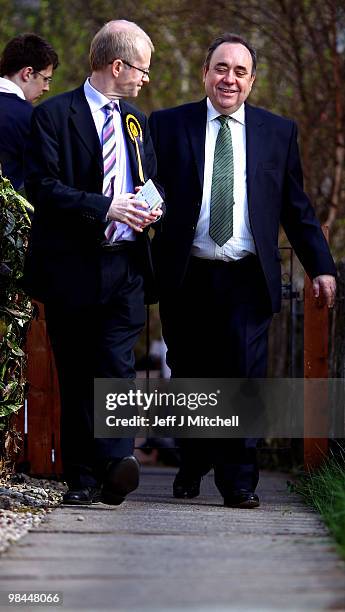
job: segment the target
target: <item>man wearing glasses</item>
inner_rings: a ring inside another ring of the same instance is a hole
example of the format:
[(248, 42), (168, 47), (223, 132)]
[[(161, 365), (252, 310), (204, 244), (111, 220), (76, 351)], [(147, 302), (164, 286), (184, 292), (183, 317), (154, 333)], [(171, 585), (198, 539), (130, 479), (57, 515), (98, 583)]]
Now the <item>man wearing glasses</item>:
[(153, 45), (147, 34), (134, 23), (121, 20), (108, 22), (94, 37), (90, 51), (91, 75), (80, 88), (49, 100), (34, 110), (26, 186), (29, 197), (35, 206), (31, 246), (26, 265), (25, 281), (31, 294), (44, 303), (48, 330), (55, 355), (60, 384), (62, 457), (64, 472), (69, 488), (63, 502), (69, 504), (88, 504), (99, 500), (117, 506), (138, 484), (139, 468), (133, 457), (133, 439), (95, 439), (93, 433), (93, 382), (95, 377), (133, 379), (135, 375), (133, 348), (144, 324), (144, 301), (143, 280), (149, 280), (150, 272), (149, 240), (145, 229), (161, 215), (161, 209), (149, 214), (135, 195), (137, 188), (156, 173), (156, 161), (146, 117), (123, 99), (137, 96), (141, 88), (149, 82), (149, 68)]
[(51, 45), (38, 35), (32, 34), (24, 34), (15, 37), (8, 42), (2, 53), (0, 61), (0, 160), (3, 175), (10, 179), (15, 189), (20, 190), (23, 186), (23, 169), (24, 149), (26, 145), (29, 133), (32, 110), (32, 103), (38, 100), (49, 88), (52, 78), (53, 70), (58, 66), (58, 57)]

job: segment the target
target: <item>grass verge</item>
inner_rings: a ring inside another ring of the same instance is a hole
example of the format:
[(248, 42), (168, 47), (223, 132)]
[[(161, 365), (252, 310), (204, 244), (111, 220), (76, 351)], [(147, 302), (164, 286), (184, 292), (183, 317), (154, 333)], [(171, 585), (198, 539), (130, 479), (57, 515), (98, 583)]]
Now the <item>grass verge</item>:
[(339, 551), (345, 560), (345, 455), (339, 457), (332, 457), (326, 460), (318, 470), (302, 477), (294, 486), (294, 490), (304, 498), (305, 502), (319, 513), (337, 542)]

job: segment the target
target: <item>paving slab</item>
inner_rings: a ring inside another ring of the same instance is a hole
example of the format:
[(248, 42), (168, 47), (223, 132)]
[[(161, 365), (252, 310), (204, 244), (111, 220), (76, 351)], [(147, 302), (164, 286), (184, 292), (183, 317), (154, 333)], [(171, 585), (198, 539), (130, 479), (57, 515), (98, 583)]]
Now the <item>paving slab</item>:
[[(345, 565), (338, 555), (334, 544), (320, 518), (303, 504), (298, 496), (289, 492), (287, 485), (288, 475), (267, 472), (262, 474), (258, 491), (263, 505), (253, 511), (224, 508), (211, 474), (203, 480), (200, 497), (193, 500), (175, 500), (170, 496), (175, 470), (160, 468), (144, 468), (140, 486), (119, 508), (100, 504), (84, 507), (61, 507), (49, 514), (41, 524), (9, 549), (0, 559), (0, 591), (26, 591), (63, 592), (63, 606), (25, 606), (25, 610), (103, 610), (147, 612), (199, 611), (204, 612), (290, 610), (345, 610)], [(21, 609), (11, 606), (0, 606), (0, 610)]]

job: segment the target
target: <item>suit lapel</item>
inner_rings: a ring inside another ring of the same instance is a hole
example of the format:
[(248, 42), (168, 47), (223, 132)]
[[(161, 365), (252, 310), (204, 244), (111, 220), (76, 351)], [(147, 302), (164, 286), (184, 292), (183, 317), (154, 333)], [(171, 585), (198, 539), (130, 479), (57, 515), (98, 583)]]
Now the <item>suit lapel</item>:
[[(247, 171), (247, 182), (248, 202), (252, 191), (252, 186), (255, 176), (257, 165), (260, 158), (262, 146), (264, 139), (264, 123), (261, 116), (254, 107), (247, 104), (245, 106), (246, 132), (246, 149)], [(186, 119), (186, 129), (189, 135), (190, 140), (193, 153), (197, 167), (201, 188), (203, 187), (205, 156), (205, 142), (206, 132), (207, 110), (206, 98), (192, 106), (189, 114)]]
[(84, 87), (82, 86), (74, 92), (70, 109), (71, 122), (72, 122), (79, 137), (90, 154), (96, 161), (103, 171), (102, 150), (97, 132), (91, 112), (84, 93)]
[(253, 192), (253, 183), (255, 176), (257, 165), (260, 158), (261, 149), (264, 138), (263, 120), (255, 108), (247, 104), (245, 106), (246, 136), (246, 154), (247, 188), (247, 193), (248, 201), (249, 203)]
[[(123, 128), (123, 132), (125, 137), (131, 167), (132, 175), (134, 186), (138, 186), (142, 184), (139, 176), (138, 163), (136, 149), (134, 142), (131, 138), (128, 131), (126, 123), (126, 118), (128, 114), (129, 114), (135, 117), (141, 126), (142, 130), (144, 130), (132, 106), (128, 105), (127, 103), (122, 100), (120, 100), (121, 115)], [(140, 151), (141, 159), (144, 173), (145, 175), (145, 168), (144, 149), (143, 142), (140, 142)], [(144, 133), (143, 136), (144, 139)]]
[(194, 104), (190, 110), (189, 114), (186, 118), (186, 129), (189, 136), (194, 158), (196, 163), (201, 189), (203, 188), (205, 157), (205, 145), (206, 131), (207, 111), (206, 98), (201, 101)]

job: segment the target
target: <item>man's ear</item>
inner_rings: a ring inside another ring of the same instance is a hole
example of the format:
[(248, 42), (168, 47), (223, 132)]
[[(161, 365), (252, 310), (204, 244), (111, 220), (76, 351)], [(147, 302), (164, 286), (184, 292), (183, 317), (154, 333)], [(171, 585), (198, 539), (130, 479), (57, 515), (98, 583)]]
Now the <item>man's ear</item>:
[(111, 67), (112, 71), (114, 77), (117, 77), (119, 74), (123, 64), (121, 63), (123, 62), (119, 59), (115, 59), (113, 62)]
[(206, 74), (207, 74), (209, 67), (204, 66), (203, 71), (203, 83), (205, 83)]
[(21, 77), (24, 82), (28, 82), (30, 77), (30, 75), (34, 73), (34, 70), (32, 66), (22, 68), (19, 72)]

